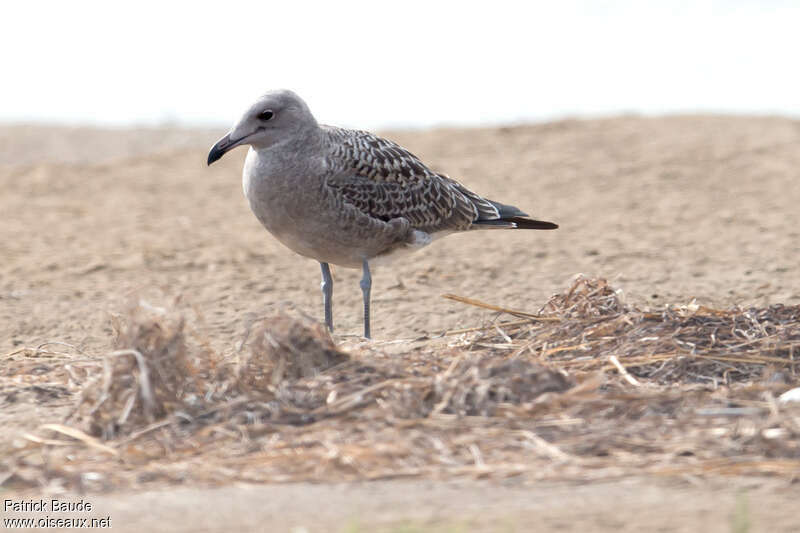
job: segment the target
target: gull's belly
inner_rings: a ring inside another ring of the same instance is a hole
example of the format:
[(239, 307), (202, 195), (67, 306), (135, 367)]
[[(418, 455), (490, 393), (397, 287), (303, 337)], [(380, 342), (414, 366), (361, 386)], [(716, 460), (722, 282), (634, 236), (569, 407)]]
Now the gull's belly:
[(261, 179), (257, 181), (245, 179), (245, 193), (252, 211), (264, 227), (283, 244), (300, 255), (345, 267), (360, 268), (364, 259), (380, 254), (387, 245), (383, 240), (370, 239), (368, 233), (351, 217), (343, 216), (341, 212), (331, 209), (319, 187), (308, 187), (298, 188), (299, 184), (277, 179)]

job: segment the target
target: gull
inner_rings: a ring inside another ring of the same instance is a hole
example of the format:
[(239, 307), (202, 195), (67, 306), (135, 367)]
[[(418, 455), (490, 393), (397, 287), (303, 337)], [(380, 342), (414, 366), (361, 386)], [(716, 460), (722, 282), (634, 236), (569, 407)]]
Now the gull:
[(556, 229), (558, 224), (533, 219), (516, 207), (486, 199), (444, 174), (433, 171), (412, 153), (395, 143), (368, 132), (318, 124), (305, 102), (291, 90), (276, 90), (264, 94), (243, 115), (228, 133), (212, 146), (207, 161), (209, 166), (238, 145), (250, 145), (243, 169), (243, 189), (252, 211), (264, 227), (283, 244), (298, 254), (317, 260), (321, 264), (323, 302), (326, 326), (333, 332), (332, 298), (333, 284), (329, 264), (362, 269), (361, 286), (364, 312), (364, 337), (370, 338), (370, 296), (372, 280), (369, 265), (402, 252), (420, 249), (439, 237), (456, 232), (479, 229)]

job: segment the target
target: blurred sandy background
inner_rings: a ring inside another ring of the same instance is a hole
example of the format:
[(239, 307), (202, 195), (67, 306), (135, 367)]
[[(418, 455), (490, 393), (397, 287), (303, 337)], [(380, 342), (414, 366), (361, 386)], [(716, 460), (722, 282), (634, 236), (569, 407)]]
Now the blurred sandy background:
[[(654, 306), (691, 301), (721, 306), (800, 302), (796, 259), (800, 246), (800, 189), (795, 183), (800, 162), (800, 123), (785, 118), (700, 116), (645, 118), (629, 116), (598, 120), (570, 120), (529, 126), (386, 133), (429, 163), (490, 198), (519, 205), (532, 214), (561, 224), (557, 232), (474, 232), (452, 236), (376, 272), (373, 309), (375, 338), (384, 340), (415, 337), (478, 324), (492, 315), (440, 298), (445, 292), (535, 311), (577, 273), (607, 277), (636, 303)], [(224, 130), (103, 130), (79, 128), (7, 127), (0, 129), (0, 205), (6, 221), (0, 228), (4, 259), (0, 265), (0, 315), (2, 350), (58, 339), (93, 351), (108, 345), (109, 316), (133, 295), (163, 306), (174, 298), (201, 315), (215, 348), (228, 351), (242, 332), (244, 317), (292, 307), (317, 318), (322, 315), (318, 265), (283, 248), (259, 226), (242, 197), (240, 175), (245, 149), (238, 149), (211, 168), (205, 166), (206, 149)], [(359, 272), (336, 268), (334, 306), (338, 334), (359, 334), (361, 318)]]

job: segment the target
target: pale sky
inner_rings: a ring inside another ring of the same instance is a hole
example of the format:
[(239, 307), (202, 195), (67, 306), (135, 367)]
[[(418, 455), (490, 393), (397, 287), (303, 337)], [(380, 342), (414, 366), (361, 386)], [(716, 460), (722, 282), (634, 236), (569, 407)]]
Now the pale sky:
[(48, 2), (34, 1), (5, 2), (0, 23), (0, 42), (3, 74), (0, 86), (0, 121), (37, 121), (111, 125), (156, 124), (167, 121), (183, 124), (228, 125), (261, 93), (272, 88), (291, 88), (303, 96), (321, 122), (361, 128), (495, 123), (632, 112), (651, 114), (703, 111), (800, 115), (800, 2), (771, 0), (625, 1), (428, 1), (362, 2), (344, 0), (320, 2), (280, 1), (89, 1)]

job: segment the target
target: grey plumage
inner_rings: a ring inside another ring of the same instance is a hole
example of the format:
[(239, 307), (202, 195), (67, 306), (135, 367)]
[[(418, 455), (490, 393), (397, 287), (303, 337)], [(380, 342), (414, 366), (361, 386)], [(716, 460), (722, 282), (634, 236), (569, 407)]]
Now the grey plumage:
[(332, 330), (331, 299), (332, 282), (327, 263), (364, 269), (363, 286), (365, 311), (365, 336), (369, 337), (369, 295), (371, 283), (368, 261), (387, 256), (399, 250), (426, 246), (438, 235), (464, 230), (497, 228), (556, 229), (556, 224), (530, 219), (518, 208), (482, 198), (448, 176), (433, 171), (410, 152), (393, 142), (364, 131), (350, 130), (318, 124), (303, 100), (290, 91), (274, 91), (263, 96), (248, 110), (230, 132), (212, 147), (208, 159), (209, 165), (240, 144), (250, 144), (243, 172), (244, 192), (254, 213), (267, 230), (295, 252), (318, 260), (322, 265), (326, 323)]

